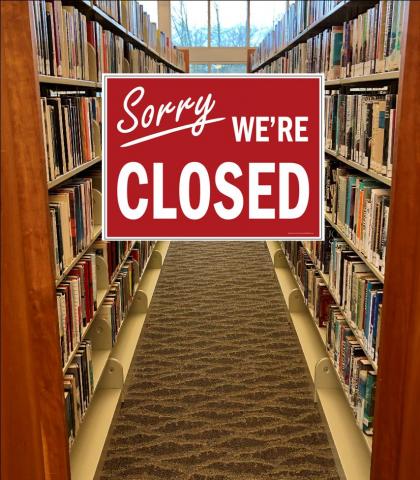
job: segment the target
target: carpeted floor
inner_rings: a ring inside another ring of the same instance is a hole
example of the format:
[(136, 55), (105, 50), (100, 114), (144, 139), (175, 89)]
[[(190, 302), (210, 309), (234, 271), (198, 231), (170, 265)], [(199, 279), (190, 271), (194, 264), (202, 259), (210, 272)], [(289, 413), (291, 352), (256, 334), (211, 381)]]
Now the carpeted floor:
[(302, 353), (292, 326), (289, 322), (268, 251), (263, 242), (172, 242), (155, 292), (129, 376), (127, 393), (114, 427), (101, 478), (105, 480), (144, 479), (189, 480), (338, 479), (333, 458), (319, 413), (313, 402)]

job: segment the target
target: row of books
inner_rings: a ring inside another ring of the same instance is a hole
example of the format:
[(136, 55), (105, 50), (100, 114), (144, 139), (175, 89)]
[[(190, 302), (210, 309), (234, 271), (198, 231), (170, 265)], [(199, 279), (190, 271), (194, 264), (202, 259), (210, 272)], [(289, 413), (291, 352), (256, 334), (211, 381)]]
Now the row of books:
[(49, 192), (49, 206), (51, 219), (54, 251), (55, 267), (57, 279), (71, 263), (75, 257), (85, 249), (91, 243), (94, 229), (93, 212), (93, 203), (92, 178), (71, 179), (72, 180)]
[(101, 123), (101, 97), (92, 97), (73, 95), (55, 95), (51, 93), (48, 97), (41, 97), (41, 109), (47, 176), (49, 182), (100, 155), (100, 145), (95, 144), (95, 135), (94, 128), (98, 129), (97, 138), (100, 139)]
[[(122, 37), (103, 28), (101, 24), (95, 21), (89, 20), (76, 7), (63, 5), (61, 1), (42, 0), (38, 2), (32, 2), (35, 20), (34, 24), (37, 43), (37, 49), (38, 69), (40, 74), (66, 77), (85, 80), (100, 81), (103, 73), (123, 73), (126, 69), (124, 61), (125, 42)], [(152, 24), (155, 35), (150, 39), (152, 43), (151, 47), (180, 68), (185, 69), (183, 53), (173, 48), (170, 44), (170, 39), (156, 29), (156, 25)], [(162, 64), (150, 56), (146, 54), (150, 63)], [(121, 2), (112, 2), (117, 5)]]
[[(359, 379), (361, 369), (371, 373), (375, 377), (375, 371), (371, 359), (376, 357), (366, 346), (365, 338), (360, 335), (365, 333), (358, 326), (351, 328), (349, 324), (349, 318), (346, 314), (343, 307), (335, 302), (335, 298), (330, 291), (334, 291), (327, 275), (320, 275), (320, 269), (316, 267), (317, 260), (313, 258), (313, 253), (310, 249), (315, 242), (305, 242), (305, 246), (297, 242), (286, 242), (284, 246), (286, 255), (300, 287), (305, 301), (312, 316), (318, 327), (327, 327), (326, 340), (327, 350), (340, 377), (342, 385), (356, 416), (359, 427), (368, 435), (372, 435), (373, 415), (373, 405), (366, 398), (366, 378)], [(346, 284), (347, 276), (352, 270), (355, 275), (354, 267), (358, 265), (357, 257), (346, 260), (353, 263), (349, 267), (344, 257), (337, 262), (331, 262), (330, 272), (335, 272), (340, 262), (342, 267), (337, 274), (337, 278), (341, 278), (341, 285), (344, 291), (348, 288)], [(372, 318), (373, 303), (369, 301), (369, 295), (365, 292), (356, 297), (356, 302), (359, 308), (366, 311), (366, 318)], [(379, 329), (378, 327), (375, 348), (377, 353), (379, 341)], [(359, 381), (364, 382), (359, 390)], [(369, 359), (366, 354), (367, 350), (370, 357)]]
[(334, 299), (329, 291), (328, 286), (320, 274), (311, 258), (300, 242), (284, 242), (285, 254), (294, 273), (306, 304), (311, 312), (312, 316), (318, 327), (322, 328), (326, 326), (328, 319), (328, 306), (334, 303)]
[(125, 66), (124, 73), (170, 73), (174, 71), (165, 64), (155, 61), (155, 59), (143, 51), (133, 47), (130, 43), (125, 43), (124, 58), (125, 62)]
[[(119, 298), (116, 302), (116, 314), (112, 322), (113, 340), (115, 340), (116, 335), (130, 305), (143, 268), (150, 255), (152, 242), (141, 242), (133, 248), (131, 242), (117, 241), (113, 242), (98, 240), (71, 270), (56, 288), (56, 293), (61, 352), (62, 366), (66, 365), (71, 355), (78, 346), (84, 335), (98, 308), (98, 304), (102, 300), (102, 314), (111, 298)], [(106, 265), (107, 275), (107, 281), (111, 286), (105, 298), (98, 296), (98, 256), (101, 256)]]
[(325, 125), (326, 137), (325, 144), (326, 148), (332, 150), (340, 155), (380, 174), (391, 177), (393, 164), (392, 147), (395, 133), (397, 94), (385, 93), (381, 91), (363, 91), (357, 90), (348, 94), (343, 94), (333, 91), (325, 96)]
[(255, 51), (252, 58), (252, 63), (254, 67), (266, 60), (289, 43), (302, 32), (312, 24), (327, 14), (339, 4), (341, 0), (328, 0), (324, 1), (310, 0), (306, 1), (298, 0), (289, 5), (283, 16), (276, 24), (271, 32), (269, 32), (265, 38)]
[(330, 220), (344, 231), (344, 233), (376, 268), (381, 272), (385, 272), (385, 264), (389, 218), (390, 198), (390, 189), (370, 177), (355, 172), (350, 168), (342, 167), (333, 160), (326, 160), (325, 187), (326, 185), (325, 201), (326, 211), (329, 215)]
[(265, 73), (324, 73), (327, 80), (366, 75), (399, 69), (401, 53), (401, 41), (402, 23), (406, 2), (391, 0), (383, 0), (366, 12), (353, 19), (327, 29), (292, 48), (264, 68)]
[(94, 383), (92, 359), (92, 346), (89, 340), (81, 342), (72, 362), (69, 366), (64, 376), (64, 392), (65, 414), (68, 432), (69, 448), (73, 443), (83, 419), (85, 413), (91, 400), (94, 390)]
[(140, 244), (140, 258), (139, 262), (140, 272), (142, 273), (144, 270), (146, 266), (148, 260), (151, 254), (156, 243), (156, 241), (141, 241)]
[(296, 276), (306, 303), (319, 327), (325, 326), (328, 318), (327, 312), (330, 305), (338, 305), (365, 351), (377, 364), (379, 356), (379, 342), (383, 297), (383, 284), (372, 273), (369, 268), (338, 234), (330, 226), (326, 226), (326, 242), (285, 242), (285, 252), (288, 259)]
[(369, 436), (373, 435), (373, 430), (376, 384), (376, 373), (365, 355), (353, 333), (346, 322), (345, 318), (337, 307), (331, 306), (329, 310), (329, 319), (327, 329), (327, 348), (331, 358), (341, 380), (344, 390), (355, 415), (357, 424), (362, 431)]
[(122, 262), (128, 252), (132, 246), (132, 242), (126, 241), (113, 241), (97, 240), (93, 245), (91, 250), (98, 256), (102, 257), (107, 267), (108, 281), (111, 282), (114, 276), (116, 270)]
[[(163, 31), (159, 30), (156, 23), (151, 21), (150, 17), (144, 10), (144, 6), (137, 2), (124, 0), (120, 2), (114, 1), (112, 6), (116, 12), (112, 15), (118, 21), (130, 32), (145, 43), (152, 49), (156, 51), (160, 56), (168, 60), (185, 71), (184, 55), (180, 50), (173, 46), (170, 37), (166, 35)], [(98, 6), (106, 11), (107, 8), (99, 6), (104, 2), (97, 2)]]
[(89, 79), (89, 59), (87, 34), (88, 30), (86, 16), (72, 6), (64, 6), (61, 1), (53, 1), (42, 0), (32, 2), (34, 17), (34, 25), (37, 42), (37, 50), (38, 68), (40, 74), (59, 76), (83, 79)]
[(71, 354), (79, 344), (83, 336), (85, 330), (92, 320), (97, 307), (97, 284), (96, 255), (93, 253), (87, 253), (72, 269), (56, 289), (56, 294), (60, 342), (62, 366), (66, 365)]
[(377, 362), (378, 360), (379, 337), (383, 297), (383, 285), (354, 251), (340, 238), (336, 238), (331, 243), (331, 258), (329, 282), (330, 288), (334, 293), (334, 297), (345, 314), (347, 319), (356, 330), (366, 352)]
[(140, 258), (140, 250), (135, 248), (131, 252), (129, 256), (111, 286), (108, 293), (105, 298), (101, 308), (101, 317), (107, 320), (111, 327), (112, 345), (114, 345), (120, 328), (128, 313), (134, 297), (136, 286), (138, 285), (140, 274), (139, 262)]
[[(66, 295), (68, 303), (74, 306), (64, 314), (68, 317), (67, 323), (79, 331), (82, 335), (73, 346), (77, 350), (72, 359), (71, 363), (67, 366), (64, 376), (64, 392), (70, 448), (74, 441), (81, 423), (94, 391), (94, 381), (92, 361), (92, 340), (86, 339), (82, 340), (84, 331), (80, 323), (82, 311), (88, 310), (89, 299), (83, 287), (84, 283), (80, 276), (75, 281), (79, 281), (78, 288)], [(99, 310), (99, 315), (108, 322), (111, 328), (111, 341), (114, 346), (119, 331), (130, 310), (139, 281), (141, 273), (141, 267), (147, 263), (148, 257), (142, 255), (146, 252), (149, 256), (154, 242), (138, 242), (136, 246), (131, 249), (129, 255), (111, 284)], [(86, 262), (82, 261), (75, 268), (83, 271), (91, 283), (87, 282), (95, 290), (97, 285), (91, 275), (93, 270), (96, 253), (89, 253), (86, 257), (92, 261), (91, 268), (86, 268)], [(67, 362), (66, 358), (73, 350), (62, 343), (63, 367)], [(60, 300), (64, 295), (60, 286), (57, 290), (57, 300), (60, 294)], [(92, 311), (96, 310), (96, 306), (91, 305)], [(73, 276), (72, 272), (69, 277)]]

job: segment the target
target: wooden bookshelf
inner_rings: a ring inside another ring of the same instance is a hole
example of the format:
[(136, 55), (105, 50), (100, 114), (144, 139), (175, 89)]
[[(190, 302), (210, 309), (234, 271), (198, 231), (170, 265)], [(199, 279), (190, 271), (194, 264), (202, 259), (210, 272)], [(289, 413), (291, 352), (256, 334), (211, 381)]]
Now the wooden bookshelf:
[(392, 182), (392, 178), (385, 176), (363, 166), (355, 161), (349, 160), (342, 156), (338, 154), (332, 150), (326, 148), (325, 153), (337, 160), (348, 165), (349, 166), (371, 177), (386, 185), (391, 186)]
[(286, 52), (307, 39), (316, 35), (325, 29), (344, 22), (350, 18), (353, 18), (359, 14), (364, 12), (376, 4), (378, 0), (366, 0), (362, 1), (358, 0), (343, 0), (329, 12), (306, 28), (305, 30), (300, 33), (283, 47), (251, 70), (252, 73), (256, 73), (260, 69), (276, 60)]
[[(100, 237), (99, 212), (94, 200), (95, 225), (91, 241), (72, 261), (59, 278), (55, 278), (50, 218), (48, 203), (48, 191), (77, 176), (87, 174), (89, 168), (102, 165), (100, 155), (47, 183), (40, 106), (40, 93), (46, 89), (92, 94), (101, 90), (100, 82), (38, 74), (33, 11), (29, 1), (1, 1), (2, 72), (2, 144), (6, 146), (6, 154), (2, 147), (1, 179), (2, 215), (2, 281), (5, 287), (2, 291), (2, 390), (1, 413), (2, 422), (1, 476), (5, 478), (27, 478), (32, 480), (59, 479), (91, 480), (98, 470), (103, 448), (114, 416), (117, 411), (123, 387), (169, 244), (163, 241), (157, 242), (140, 277), (132, 303), (116, 337), (114, 345), (107, 346), (112, 340), (94, 345), (94, 341), (106, 328), (100, 309), (112, 283), (116, 278), (131, 251), (127, 251), (106, 287), (99, 287), (97, 291), (97, 307), (93, 317), (82, 333), (81, 339), (92, 340), (92, 361), (95, 389), (69, 456), (64, 401), (63, 374), (74, 357), (77, 347), (71, 354), (63, 369), (61, 362), (55, 288)], [(62, 0), (67, 5), (73, 5), (87, 15), (166, 66), (177, 72), (182, 70), (146, 45), (89, 1)], [(26, 452), (22, 463), (22, 451)]]

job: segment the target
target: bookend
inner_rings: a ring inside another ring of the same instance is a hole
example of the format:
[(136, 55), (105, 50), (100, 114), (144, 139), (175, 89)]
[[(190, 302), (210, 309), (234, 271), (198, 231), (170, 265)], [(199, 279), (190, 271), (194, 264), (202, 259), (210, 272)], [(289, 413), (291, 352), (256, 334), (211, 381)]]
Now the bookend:
[(92, 189), (93, 197), (93, 213), (94, 225), (101, 225), (102, 223), (102, 194), (96, 189)]
[(134, 312), (136, 314), (143, 314), (147, 313), (148, 308), (149, 304), (149, 299), (147, 293), (146, 293), (142, 290), (137, 290), (133, 302), (130, 312)]
[(150, 268), (155, 269), (161, 269), (163, 264), (163, 260), (162, 253), (154, 249), (149, 260), (149, 262)]
[(94, 47), (89, 43), (87, 43), (88, 49), (88, 55), (89, 75), (89, 79), (92, 81), (97, 82), (101, 81), (98, 79), (97, 70), (97, 66), (96, 51)]
[(324, 357), (317, 362), (315, 366), (315, 376), (314, 383), (315, 381), (314, 398), (314, 403), (317, 403), (317, 394), (318, 390), (323, 389), (337, 389), (336, 375), (333, 369), (331, 362), (328, 357)]
[(109, 282), (108, 269), (106, 262), (104, 258), (98, 255), (96, 257), (96, 269), (97, 283), (97, 287), (98, 291), (101, 290), (107, 290), (109, 286)]
[(300, 290), (297, 287), (290, 292), (288, 299), (288, 307), (291, 314), (298, 313), (305, 311), (305, 304), (304, 304)]
[(123, 60), (123, 73), (131, 73), (130, 70), (130, 65), (127, 59), (125, 57)]
[(101, 131), (99, 123), (95, 120), (93, 120), (93, 139), (95, 155), (96, 157), (100, 157), (102, 154), (101, 133)]
[(274, 268), (288, 268), (287, 260), (286, 259), (282, 250), (280, 249), (279, 249), (275, 251), (273, 257)]
[(122, 390), (124, 382), (123, 367), (120, 362), (116, 358), (109, 358), (105, 368), (100, 382), (98, 387), (102, 389), (117, 389)]
[(94, 324), (88, 333), (88, 337), (92, 343), (92, 348), (95, 350), (112, 350), (112, 337), (111, 326), (107, 320), (103, 317), (99, 317), (94, 320)]

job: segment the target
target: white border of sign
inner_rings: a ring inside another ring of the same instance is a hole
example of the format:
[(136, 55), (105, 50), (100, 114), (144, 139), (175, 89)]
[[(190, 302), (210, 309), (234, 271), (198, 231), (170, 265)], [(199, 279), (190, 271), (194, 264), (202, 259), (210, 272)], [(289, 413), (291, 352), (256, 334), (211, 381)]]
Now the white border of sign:
[[(323, 200), (324, 196), (324, 183), (325, 171), (324, 167), (325, 153), (325, 132), (324, 105), (325, 81), (324, 74), (220, 74), (184, 74), (180, 73), (162, 74), (125, 74), (107, 73), (102, 75), (102, 120), (103, 124), (102, 133), (102, 225), (102, 235), (104, 240), (117, 240), (124, 241), (147, 240), (208, 241), (218, 241), (222, 240), (237, 241), (244, 241), (249, 240), (260, 241), (264, 240), (295, 241), (313, 240), (324, 241), (325, 219)], [(321, 117), (320, 122), (320, 150), (319, 154), (320, 162), (319, 182), (320, 192), (320, 233), (319, 237), (308, 237), (304, 236), (288, 237), (260, 237), (256, 236), (244, 237), (178, 237), (112, 237), (107, 235), (106, 214), (106, 181), (107, 151), (106, 112), (107, 80), (115, 78), (147, 78), (145, 79), (156, 78), (160, 79), (165, 78), (173, 79), (176, 78), (189, 79), (193, 78), (216, 79), (236, 78), (247, 79), (263, 78), (268, 79), (291, 78), (309, 78), (318, 79), (320, 88), (319, 95), (319, 109)]]

